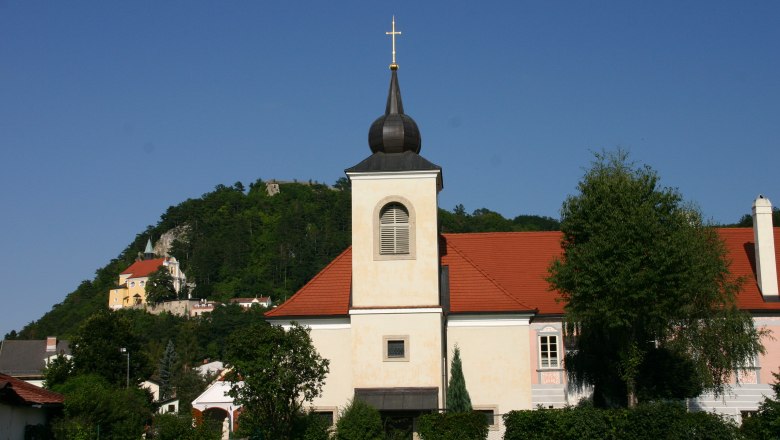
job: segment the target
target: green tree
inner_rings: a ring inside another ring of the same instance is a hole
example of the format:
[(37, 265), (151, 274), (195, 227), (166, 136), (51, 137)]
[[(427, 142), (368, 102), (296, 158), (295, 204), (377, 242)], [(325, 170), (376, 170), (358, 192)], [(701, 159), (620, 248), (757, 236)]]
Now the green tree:
[(159, 363), (158, 370), (160, 382), (160, 400), (165, 400), (172, 396), (172, 380), (178, 360), (178, 357), (172, 340), (169, 339), (164, 353)]
[(359, 400), (352, 400), (341, 411), (336, 425), (335, 440), (380, 440), (384, 439), (384, 430), (382, 420), (379, 411), (369, 404)]
[(765, 397), (760, 405), (757, 413), (750, 417), (743, 419), (741, 429), (746, 438), (753, 440), (767, 440), (780, 438), (780, 374), (774, 372), (775, 382), (772, 386), (774, 394), (774, 398)]
[(73, 363), (72, 359), (62, 354), (60, 354), (50, 361), (44, 370), (44, 388), (52, 389), (56, 386), (65, 383), (73, 372)]
[(179, 414), (190, 414), (192, 408), (190, 403), (197, 398), (208, 386), (210, 383), (195, 370), (186, 367), (178, 370), (172, 379), (172, 385), (176, 392), (176, 396), (179, 400)]
[(169, 270), (164, 266), (160, 266), (157, 270), (151, 273), (145, 287), (147, 302), (151, 304), (158, 304), (165, 301), (177, 300), (177, 293), (174, 284), (173, 278)]
[(459, 347), (456, 345), (453, 351), (453, 356), (451, 364), (451, 376), (447, 392), (447, 411), (456, 413), (471, 412), (472, 408), (471, 400), (468, 392), (466, 386), (465, 378), (462, 369), (462, 364)]
[(735, 298), (739, 285), (730, 274), (726, 250), (714, 229), (704, 224), (700, 212), (684, 203), (677, 190), (660, 187), (658, 175), (648, 166), (639, 167), (629, 161), (626, 152), (620, 150), (610, 153), (600, 153), (578, 186), (578, 194), (567, 198), (562, 207), (563, 256), (552, 263), (548, 280), (566, 302), (567, 329), (577, 335), (578, 349), (566, 355), (565, 367), (576, 385), (594, 385), (594, 401), (599, 405), (636, 405), (639, 374), (652, 352), (660, 349), (693, 363), (700, 389), (722, 393), (732, 372), (750, 362), (763, 348), (750, 316), (737, 308)]
[(53, 389), (65, 396), (63, 415), (54, 424), (54, 434), (57, 439), (91, 438), (120, 439), (138, 439), (151, 419), (153, 408), (148, 393), (135, 387), (126, 389), (113, 386), (102, 376), (94, 374), (73, 376), (63, 384), (57, 386)]
[[(284, 440), (292, 439), (296, 419), (302, 412), (302, 405), (321, 395), (325, 377), (329, 370), (329, 362), (318, 354), (312, 344), (308, 329), (295, 324), (288, 330), (261, 322), (234, 332), (229, 339), (225, 358), (233, 368), (228, 378), (236, 383), (230, 392), (237, 403), (243, 405), (245, 409), (241, 417), (242, 423), (256, 427), (264, 438)], [(243, 380), (243, 387), (237, 383)]]
[(129, 374), (130, 385), (133, 386), (142, 380), (147, 378), (151, 372), (145, 352), (141, 350), (141, 345), (138, 337), (133, 333), (131, 321), (122, 313), (103, 309), (93, 315), (85, 321), (72, 340), (73, 370), (74, 374), (97, 374), (103, 377), (111, 384), (117, 386), (126, 386), (127, 375)]
[(146, 438), (158, 440), (218, 440), (222, 438), (221, 425), (207, 420), (197, 426), (193, 426), (192, 418), (189, 414), (185, 415), (165, 414), (156, 414), (153, 419), (152, 430)]

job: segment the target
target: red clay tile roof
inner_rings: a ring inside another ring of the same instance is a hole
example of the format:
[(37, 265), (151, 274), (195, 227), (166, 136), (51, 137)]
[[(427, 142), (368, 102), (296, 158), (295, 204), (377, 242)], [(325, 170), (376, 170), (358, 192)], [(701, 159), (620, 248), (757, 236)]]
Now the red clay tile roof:
[[(561, 253), (560, 243), (561, 232), (551, 232), (483, 233), (459, 234), (444, 234), (447, 252), (442, 258), (442, 264), (450, 265), (450, 285), (451, 309), (452, 313), (467, 312), (535, 310), (542, 314), (563, 313), (563, 304), (556, 302), (557, 293), (549, 291), (549, 286), (545, 279), (550, 261)], [(488, 274), (489, 278), (502, 287), (508, 294), (526, 307), (514, 308), (502, 303), (478, 305), (482, 300), (481, 285), (488, 286), (466, 273), (459, 275), (455, 273), (462, 270), (460, 262), (452, 258), (454, 253), (460, 253), (471, 266), (483, 273)], [(463, 282), (473, 284), (467, 286)]]
[[(757, 284), (755, 265), (754, 233), (752, 228), (722, 228), (718, 231), (728, 250), (732, 262), (730, 269), (733, 275), (743, 279), (742, 288), (738, 297), (738, 304), (741, 309), (755, 311), (780, 311), (780, 302), (767, 302), (763, 299)], [(775, 254), (775, 263), (780, 263), (780, 228), (774, 227)], [(780, 265), (776, 273), (780, 274)]]
[(351, 285), (351, 246), (337, 257), (294, 295), (284, 303), (265, 314), (269, 317), (328, 316), (348, 315), (350, 289)]
[[(564, 304), (558, 301), (559, 293), (550, 290), (546, 278), (550, 261), (561, 254), (561, 232), (518, 232), (504, 233), (442, 234), (444, 252), (440, 263), (449, 266), (450, 290), (450, 309), (452, 313), (508, 312), (535, 311), (540, 314), (562, 314)], [(347, 249), (284, 304), (265, 314), (269, 317), (348, 316), (351, 279), (351, 249)], [(763, 300), (756, 282), (752, 228), (721, 228), (717, 230), (724, 241), (732, 261), (731, 270), (733, 275), (744, 280), (738, 299), (739, 308), (754, 311), (780, 311), (780, 302), (767, 302)], [(780, 228), (775, 228), (776, 261), (780, 263)]]
[(161, 266), (164, 264), (165, 260), (164, 258), (156, 258), (158, 259), (143, 260), (135, 262), (120, 274), (127, 274), (131, 275), (131, 278), (146, 277), (157, 270)]
[(0, 395), (4, 398), (10, 394), (15, 397), (14, 401), (29, 405), (40, 404), (62, 404), (65, 397), (58, 393), (44, 389), (7, 375), (0, 373)]

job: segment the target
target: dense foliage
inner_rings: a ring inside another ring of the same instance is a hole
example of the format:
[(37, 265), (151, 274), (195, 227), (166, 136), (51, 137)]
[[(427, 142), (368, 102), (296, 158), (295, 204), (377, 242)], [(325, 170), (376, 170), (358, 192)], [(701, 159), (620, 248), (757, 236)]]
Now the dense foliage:
[(233, 367), (227, 379), (235, 382), (230, 392), (236, 403), (244, 407), (238, 424), (259, 430), (263, 438), (285, 440), (293, 439), (295, 420), (302, 412), (303, 404), (311, 401), (322, 393), (325, 378), (329, 370), (329, 361), (321, 357), (314, 348), (309, 334), (310, 330), (296, 324), (287, 329), (258, 321), (250, 327), (236, 331), (230, 337), (225, 359)]
[[(116, 286), (118, 275), (138, 258), (148, 239), (156, 240), (165, 232), (176, 231), (182, 236), (174, 243), (170, 254), (178, 259), (189, 280), (197, 285), (192, 292), (194, 297), (220, 300), (257, 295), (270, 296), (277, 302), (285, 300), (349, 245), (351, 240), (350, 199), (349, 182), (341, 178), (334, 187), (313, 183), (282, 183), (278, 194), (269, 196), (264, 181), (258, 180), (247, 189), (239, 182), (231, 186), (217, 185), (213, 191), (168, 208), (156, 225), (146, 227), (117, 257), (98, 270), (92, 280), (84, 281), (60, 303), (39, 319), (27, 325), (20, 332), (12, 331), (5, 338), (41, 339), (54, 334), (63, 339), (70, 339), (83, 321), (96, 312), (106, 307), (108, 290)], [(558, 221), (545, 217), (522, 215), (509, 220), (499, 214), (483, 208), (467, 214), (461, 204), (452, 212), (439, 209), (441, 232), (467, 232), (553, 230), (558, 229)], [(173, 296), (164, 287), (161, 291), (162, 297)]]
[(775, 382), (772, 386), (774, 394), (774, 398), (765, 397), (759, 407), (757, 413), (749, 417), (743, 419), (741, 431), (746, 438), (758, 440), (767, 440), (780, 438), (780, 375), (774, 372)]
[(372, 406), (360, 400), (352, 400), (349, 404), (342, 409), (337, 422), (335, 436), (335, 440), (385, 440), (384, 430), (380, 414), (378, 410)]
[(135, 386), (143, 380), (149, 377), (152, 372), (146, 352), (141, 350), (140, 339), (133, 330), (131, 320), (126, 316), (104, 309), (86, 320), (72, 340), (73, 370), (73, 375), (94, 374), (102, 376), (108, 383), (114, 386)]
[(179, 299), (186, 299), (186, 297), (180, 297), (174, 286), (174, 280), (168, 269), (162, 266), (150, 275), (145, 289), (147, 302), (151, 304), (158, 304), (165, 301), (169, 301)]
[(146, 439), (163, 440), (220, 440), (222, 437), (222, 428), (221, 424), (208, 418), (196, 426), (193, 426), (192, 417), (188, 414), (184, 415), (168, 414), (156, 414), (153, 419), (151, 431), (147, 433)]
[[(724, 227), (753, 227), (753, 219), (752, 214), (744, 214), (737, 223), (732, 224), (724, 225)], [(773, 224), (776, 226), (780, 225), (780, 208), (774, 207), (772, 212)]]
[(55, 438), (64, 440), (101, 438), (106, 439), (137, 439), (141, 437), (145, 426), (151, 422), (153, 408), (147, 391), (135, 387), (127, 388), (114, 386), (101, 375), (93, 374), (83, 374), (71, 378), (63, 384), (57, 386), (53, 389), (65, 396), (63, 415), (54, 421), (53, 430)]
[[(647, 399), (692, 397), (704, 389), (722, 392), (735, 369), (746, 365), (763, 349), (750, 315), (737, 309), (735, 296), (740, 284), (730, 275), (725, 247), (714, 229), (703, 223), (699, 212), (685, 204), (677, 190), (660, 187), (658, 175), (648, 167), (638, 167), (629, 161), (624, 151), (596, 155), (595, 161), (578, 186), (579, 193), (566, 199), (562, 209), (563, 257), (552, 262), (548, 280), (566, 302), (565, 310), (570, 336), (576, 335), (578, 349), (567, 353), (564, 365), (575, 385), (594, 385), (594, 402), (600, 406), (634, 405), (640, 396)], [(656, 372), (653, 381), (643, 388), (641, 371)], [(664, 370), (663, 365), (678, 364), (680, 368)]]
[(448, 412), (453, 413), (466, 413), (472, 411), (472, 403), (466, 385), (465, 377), (463, 373), (459, 347), (456, 345), (453, 351), (453, 357), (451, 363), (451, 375), (449, 384), (447, 388), (446, 403)]
[(593, 439), (616, 440), (670, 439), (689, 440), (732, 440), (740, 438), (736, 424), (713, 413), (703, 412), (687, 412), (683, 405), (672, 403), (639, 404), (633, 409), (598, 409), (591, 406), (560, 409), (543, 409), (519, 411), (512, 411), (503, 416), (506, 429), (504, 440), (578, 440)]
[(441, 232), (448, 233), (493, 232), (551, 231), (558, 230), (560, 226), (558, 221), (549, 217), (526, 215), (519, 215), (512, 219), (506, 219), (500, 214), (485, 208), (475, 209), (472, 214), (467, 214), (464, 205), (460, 204), (455, 206), (453, 213), (439, 208), (439, 219)]
[(465, 412), (451, 413), (434, 413), (422, 415), (419, 419), (419, 433), (422, 440), (482, 440), (486, 439), (489, 431), (488, 423), (484, 414), (477, 412)]

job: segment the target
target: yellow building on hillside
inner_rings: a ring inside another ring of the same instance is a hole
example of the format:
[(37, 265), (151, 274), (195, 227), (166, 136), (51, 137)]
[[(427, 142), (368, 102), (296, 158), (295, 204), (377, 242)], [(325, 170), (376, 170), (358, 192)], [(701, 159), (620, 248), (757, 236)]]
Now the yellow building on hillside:
[(181, 271), (178, 261), (173, 257), (155, 258), (150, 239), (146, 247), (144, 259), (135, 262), (119, 274), (118, 285), (109, 291), (108, 307), (113, 310), (132, 307), (142, 307), (146, 305), (146, 287), (150, 275), (161, 267), (165, 267), (170, 273), (173, 279), (175, 291), (179, 292), (186, 283), (186, 275)]

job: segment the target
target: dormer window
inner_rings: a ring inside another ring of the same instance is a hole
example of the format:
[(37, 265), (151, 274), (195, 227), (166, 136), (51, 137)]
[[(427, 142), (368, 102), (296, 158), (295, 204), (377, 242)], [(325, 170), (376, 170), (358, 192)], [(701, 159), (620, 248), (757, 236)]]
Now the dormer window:
[(410, 230), (409, 213), (405, 206), (396, 202), (387, 204), (383, 207), (380, 213), (379, 238), (380, 242), (379, 251), (380, 255), (408, 255), (410, 252)]

